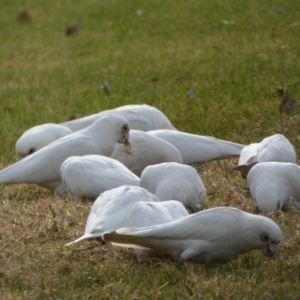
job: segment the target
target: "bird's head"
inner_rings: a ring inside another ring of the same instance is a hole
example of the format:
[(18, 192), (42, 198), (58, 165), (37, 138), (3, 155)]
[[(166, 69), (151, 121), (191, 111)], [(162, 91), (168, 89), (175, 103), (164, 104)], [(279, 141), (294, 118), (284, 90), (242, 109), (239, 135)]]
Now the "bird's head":
[(60, 138), (73, 133), (70, 129), (64, 126), (58, 124), (50, 123), (45, 123), (47, 124), (38, 125), (31, 128), (25, 131), (20, 137), (17, 141), (15, 146), (15, 150), (19, 160), (20, 160), (32, 154)]
[(199, 203), (195, 205), (191, 207), (190, 206), (191, 213), (196, 213), (202, 210), (203, 210), (204, 207), (203, 204), (199, 204)]
[(269, 218), (264, 216), (258, 215), (243, 212), (240, 215), (238, 224), (235, 228), (239, 235), (234, 238), (239, 240), (240, 253), (244, 253), (248, 252), (252, 250), (261, 250), (266, 256), (272, 257), (276, 251), (280, 243), (282, 238), (282, 234), (281, 230), (277, 224)]
[(36, 149), (33, 147), (29, 149), (29, 150), (22, 153), (18, 151), (17, 154), (18, 155), (18, 159), (21, 160), (29, 155), (34, 153), (35, 151), (36, 153)]
[(261, 251), (262, 251), (264, 255), (271, 257), (273, 256), (276, 251), (278, 246), (280, 242), (281, 241), (275, 240), (277, 239), (273, 239), (266, 233), (264, 233), (260, 235), (260, 239), (264, 245), (262, 246)]
[(41, 140), (36, 140), (35, 138), (30, 135), (22, 135), (18, 140), (16, 143), (15, 147), (15, 151), (17, 156), (19, 160), (21, 160), (29, 155), (33, 154), (35, 152), (44, 146), (40, 141)]
[(277, 224), (269, 218), (261, 216), (256, 216), (260, 219), (258, 221), (253, 224), (254, 228), (253, 232), (255, 235), (255, 241), (257, 249), (259, 249), (266, 255), (270, 257), (272, 257), (276, 251), (280, 243), (282, 238), (282, 234), (281, 230)]

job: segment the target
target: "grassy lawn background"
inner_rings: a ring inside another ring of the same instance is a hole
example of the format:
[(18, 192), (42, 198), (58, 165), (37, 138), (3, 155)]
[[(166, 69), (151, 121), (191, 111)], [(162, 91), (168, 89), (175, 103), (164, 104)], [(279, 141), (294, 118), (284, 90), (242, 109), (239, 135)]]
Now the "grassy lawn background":
[[(294, 144), (299, 157), (299, 109), (284, 117), (278, 111), (281, 99), (276, 92), (280, 86), (288, 89), (293, 99), (300, 99), (300, 69), (299, 48), (300, 11), (298, 1), (258, 0), (164, 1), (153, 0), (69, 1), (48, 0), (38, 1), (2, 0), (0, 4), (0, 101), (1, 141), (0, 166), (4, 167), (15, 161), (14, 146), (17, 139), (25, 130), (37, 124), (66, 121), (72, 116), (79, 117), (121, 105), (147, 103), (162, 110), (179, 130), (217, 137), (246, 144), (259, 141), (270, 134), (282, 133)], [(73, 204), (66, 198), (53, 197), (51, 191), (31, 185), (0, 186), (0, 287), (4, 299), (113, 299), (195, 299), (199, 298), (250, 299), (298, 299), (300, 292), (300, 215), (292, 209), (285, 213), (273, 213), (269, 215), (284, 231), (284, 238), (276, 257), (271, 261), (254, 251), (229, 264), (204, 266), (188, 264), (186, 272), (179, 271), (170, 261), (152, 261), (147, 264), (137, 265), (132, 251), (106, 246), (102, 248), (95, 242), (87, 242), (72, 248), (64, 249), (64, 244), (83, 232), (86, 219), (91, 204), (83, 200)], [(223, 205), (230, 205), (252, 212), (257, 211), (251, 199), (230, 191), (231, 186), (245, 186), (244, 181), (236, 174), (227, 172), (237, 161), (235, 159), (205, 164), (197, 168), (209, 194), (205, 208)], [(65, 36), (66, 27), (77, 23), (81, 29), (77, 35)], [(32, 20), (23, 23), (17, 22), (17, 15), (26, 8)], [(109, 96), (100, 87), (106, 80), (112, 88)], [(195, 93), (195, 99), (186, 99), (186, 93), (192, 88)]]

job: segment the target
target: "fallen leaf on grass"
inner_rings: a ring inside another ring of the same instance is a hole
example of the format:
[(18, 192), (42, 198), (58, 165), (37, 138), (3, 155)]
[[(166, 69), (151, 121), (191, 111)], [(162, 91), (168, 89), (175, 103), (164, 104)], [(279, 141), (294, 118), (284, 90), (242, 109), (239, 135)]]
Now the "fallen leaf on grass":
[(178, 78), (177, 76), (175, 80), (179, 82), (184, 82), (188, 81), (188, 78), (183, 76), (179, 76)]
[(102, 85), (101, 84), (101, 88), (108, 96), (111, 92), (111, 88), (107, 81), (104, 81)]
[(193, 89), (190, 89), (187, 93), (186, 95), (187, 99), (194, 99), (195, 98), (195, 94)]
[(29, 14), (25, 9), (23, 12), (22, 10), (22, 12), (18, 14), (17, 19), (18, 21), (23, 23), (28, 22), (32, 19), (31, 18)]
[(271, 38), (275, 38), (279, 36), (279, 34), (273, 30), (272, 30), (271, 34)]
[(280, 114), (281, 113), (289, 113), (289, 112), (294, 110), (295, 109), (296, 101), (293, 99), (291, 97), (288, 91), (283, 91), (283, 98), (281, 103), (279, 107)]
[(77, 24), (73, 24), (75, 25), (72, 25), (68, 27), (67, 28), (65, 32), (65, 33), (67, 36), (71, 35), (75, 35), (79, 33), (79, 25)]
[(149, 80), (147, 81), (153, 83), (154, 83), (159, 81), (160, 79), (158, 77), (154, 77)]

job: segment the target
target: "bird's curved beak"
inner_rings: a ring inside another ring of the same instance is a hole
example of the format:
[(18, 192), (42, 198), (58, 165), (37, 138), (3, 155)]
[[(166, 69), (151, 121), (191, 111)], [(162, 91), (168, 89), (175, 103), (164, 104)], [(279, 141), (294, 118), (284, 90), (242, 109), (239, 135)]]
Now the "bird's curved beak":
[(121, 143), (128, 143), (129, 139), (129, 131), (125, 133), (118, 139), (118, 141), (116, 142)]
[(203, 210), (203, 205), (201, 204), (197, 204), (191, 208), (192, 212), (192, 213), (196, 213), (202, 210)]
[(265, 246), (262, 248), (262, 252), (267, 256), (269, 257), (273, 257), (277, 249), (278, 245), (278, 243), (271, 242), (269, 243)]
[(28, 156), (28, 154), (23, 155), (19, 154), (18, 155), (18, 160), (22, 160), (24, 158)]

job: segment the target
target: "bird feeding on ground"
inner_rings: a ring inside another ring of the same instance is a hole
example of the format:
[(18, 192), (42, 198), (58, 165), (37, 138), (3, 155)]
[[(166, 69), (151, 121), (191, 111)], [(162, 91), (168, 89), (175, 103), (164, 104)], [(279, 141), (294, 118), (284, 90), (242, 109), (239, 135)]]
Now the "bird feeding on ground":
[(58, 124), (50, 123), (38, 125), (31, 128), (25, 131), (20, 137), (17, 141), (15, 147), (15, 151), (17, 155), (19, 160), (23, 159), (25, 157), (37, 151), (60, 138), (73, 133), (70, 129), (64, 126)]
[(168, 200), (175, 200), (179, 201), (189, 208), (196, 212), (202, 209), (206, 196), (206, 190), (202, 181), (197, 172), (193, 167), (186, 165), (175, 163), (162, 163), (145, 168), (141, 175), (140, 186), (145, 188), (158, 197), (161, 201)]
[(158, 129), (163, 129), (176, 130), (175, 128), (164, 114), (155, 107), (143, 104), (144, 105), (127, 105), (118, 107), (110, 110), (106, 110), (96, 114), (58, 124), (51, 123), (47, 124), (38, 125), (26, 130), (18, 140), (15, 147), (16, 153), (19, 159), (21, 159), (37, 151), (58, 139), (66, 135), (76, 131), (81, 130), (89, 126), (98, 119), (104, 116), (115, 114), (125, 117), (129, 121), (131, 129), (146, 131)]
[(291, 202), (294, 207), (300, 210), (300, 167), (297, 165), (292, 163), (276, 162), (261, 162), (252, 167), (247, 176), (247, 181), (252, 197), (257, 203), (258, 207), (261, 211), (268, 212), (278, 209), (280, 210), (284, 209), (287, 203)]
[(131, 186), (125, 185), (102, 193), (95, 201), (92, 207), (86, 223), (84, 235), (66, 245), (69, 246), (84, 240), (94, 238), (101, 238), (104, 232), (115, 230), (120, 227), (125, 226), (130, 212), (135, 203), (140, 201), (153, 202), (159, 202), (158, 198), (146, 190), (140, 187)]
[(245, 179), (249, 171), (256, 163), (261, 162), (275, 161), (276, 162), (287, 162), (296, 163), (296, 154), (295, 150), (293, 146), (286, 137), (280, 134), (276, 134), (265, 138), (259, 143), (252, 143), (245, 147), (242, 151), (237, 166), (232, 169), (240, 172)]
[(142, 228), (125, 227), (103, 235), (103, 239), (108, 242), (113, 242), (113, 245), (127, 247), (149, 249), (163, 252), (168, 254), (175, 258), (179, 266), (184, 266), (186, 260), (195, 263), (206, 263), (211, 262), (224, 263), (232, 260), (244, 253), (257, 249), (270, 256), (274, 254), (281, 240), (282, 233), (278, 225), (269, 218), (248, 213), (235, 208), (221, 207), (217, 207), (199, 212), (165, 224), (158, 225)]
[(165, 130), (154, 130), (147, 133), (167, 141), (177, 148), (180, 152), (183, 159), (183, 163), (188, 164), (196, 164), (203, 163), (209, 161), (239, 156), (241, 151), (245, 146), (245, 145), (240, 144), (228, 141), (217, 139), (213, 137), (205, 136), (198, 135), (179, 131)]
[(36, 152), (8, 167), (0, 171), (0, 184), (25, 183), (34, 183), (46, 187), (53, 188), (56, 194), (62, 194), (66, 192), (61, 179), (60, 172), (61, 165), (69, 156), (79, 156), (91, 154), (110, 156), (116, 142), (128, 144), (129, 134), (130, 129), (129, 122), (123, 117), (116, 115), (111, 115), (102, 117), (86, 129), (73, 133), (61, 138)]
[[(132, 208), (127, 219), (126, 226), (131, 227), (143, 227), (167, 223), (179, 219), (183, 217), (188, 216), (188, 212), (185, 208), (181, 202), (174, 200), (167, 200), (169, 201), (153, 202), (137, 202)], [(161, 252), (154, 251), (141, 249), (135, 249), (136, 254), (138, 262), (143, 262), (146, 258), (154, 256), (162, 256)]]
[(118, 107), (113, 109), (102, 111), (98, 113), (70, 121), (64, 122), (60, 124), (69, 128), (74, 132), (80, 130), (89, 126), (99, 118), (105, 115), (116, 114), (122, 116), (128, 120), (130, 124), (131, 129), (146, 131), (160, 129), (165, 129), (176, 130), (169, 120), (161, 111), (154, 107), (144, 104), (140, 105), (127, 105)]
[(62, 180), (66, 188), (69, 197), (72, 199), (83, 196), (94, 200), (102, 193), (104, 192), (120, 186), (125, 185), (139, 186), (140, 180), (139, 178), (120, 162), (111, 158), (100, 155), (85, 155), (83, 156), (72, 156), (66, 159), (61, 166), (60, 171)]
[(149, 134), (146, 132), (135, 130), (130, 130), (130, 137), (131, 151), (129, 152), (124, 151), (122, 145), (116, 144), (113, 152), (110, 157), (117, 160), (121, 162), (128, 168), (133, 171), (143, 171), (147, 166), (161, 163), (166, 162), (173, 162), (182, 163), (183, 161), (181, 154), (178, 149), (171, 144), (164, 140)]

